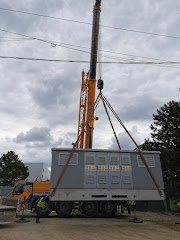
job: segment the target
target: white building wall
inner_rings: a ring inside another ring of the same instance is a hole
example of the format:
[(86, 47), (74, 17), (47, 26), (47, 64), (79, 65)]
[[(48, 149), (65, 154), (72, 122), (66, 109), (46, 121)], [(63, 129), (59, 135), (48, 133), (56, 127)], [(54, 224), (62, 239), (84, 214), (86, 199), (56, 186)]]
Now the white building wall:
[(29, 175), (27, 179), (25, 180), (32, 181), (36, 181), (37, 177), (38, 179), (38, 181), (44, 181), (48, 179), (49, 181), (50, 179), (50, 172), (47, 166), (46, 167), (43, 163), (39, 163), (29, 162), (28, 163), (24, 163), (26, 167), (27, 165), (29, 169)]

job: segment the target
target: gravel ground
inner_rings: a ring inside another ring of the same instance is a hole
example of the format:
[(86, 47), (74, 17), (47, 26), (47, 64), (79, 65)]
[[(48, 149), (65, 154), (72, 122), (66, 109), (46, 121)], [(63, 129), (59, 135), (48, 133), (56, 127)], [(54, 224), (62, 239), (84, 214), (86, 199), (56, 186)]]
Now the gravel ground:
[(70, 240), (68, 239), (77, 240), (120, 240), (118, 239), (125, 240), (144, 240), (148, 239), (159, 240), (180, 240), (180, 224), (175, 224), (176, 222), (180, 222), (180, 216), (173, 216), (170, 214), (164, 214), (145, 212), (147, 213), (138, 212), (137, 216), (143, 219), (143, 223), (137, 223), (129, 222), (130, 218), (129, 216), (122, 215), (118, 215), (113, 218), (102, 218), (100, 217), (87, 219), (77, 215), (75, 215), (69, 218), (59, 218), (53, 214), (48, 218), (40, 219), (41, 223), (36, 225), (34, 215), (30, 213), (27, 214), (26, 217), (30, 222), (26, 223), (14, 223), (10, 225), (0, 225), (0, 240), (17, 240), (21, 239), (32, 240)]

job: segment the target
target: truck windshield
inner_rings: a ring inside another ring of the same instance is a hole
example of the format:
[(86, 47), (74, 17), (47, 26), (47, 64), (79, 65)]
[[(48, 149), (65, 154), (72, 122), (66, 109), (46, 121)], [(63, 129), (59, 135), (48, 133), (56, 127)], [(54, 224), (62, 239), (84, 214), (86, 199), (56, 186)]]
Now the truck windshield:
[(13, 194), (20, 194), (24, 192), (31, 187), (31, 184), (28, 184), (20, 183), (16, 185), (14, 189)]

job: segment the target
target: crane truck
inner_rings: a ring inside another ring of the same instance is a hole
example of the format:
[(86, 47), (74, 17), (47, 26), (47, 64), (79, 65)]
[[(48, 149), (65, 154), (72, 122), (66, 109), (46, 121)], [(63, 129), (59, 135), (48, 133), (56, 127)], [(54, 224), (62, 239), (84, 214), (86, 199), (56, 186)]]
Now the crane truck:
[[(15, 183), (13, 191), (7, 197), (3, 199), (4, 204), (9, 205), (9, 206), (14, 205), (14, 201), (16, 203), (15, 206), (17, 206), (17, 212), (23, 208), (24, 209), (33, 210), (35, 207), (40, 198), (45, 195), (50, 196), (50, 182), (48, 181), (32, 181), (20, 180)], [(42, 216), (45, 217), (49, 215), (52, 212), (53, 208), (52, 204), (51, 203), (45, 203), (45, 206), (42, 212)]]
[[(93, 10), (92, 39), (91, 47), (90, 70), (86, 73), (82, 70), (82, 80), (80, 98), (78, 130), (78, 138), (72, 149), (64, 148), (53, 148), (52, 151), (51, 177), (50, 184), (46, 189), (46, 193), (50, 193), (50, 200), (46, 207), (44, 214), (46, 217), (51, 211), (55, 210), (58, 215), (62, 217), (66, 217), (70, 215), (73, 209), (78, 209), (85, 217), (91, 217), (99, 214), (106, 217), (113, 216), (117, 211), (117, 207), (127, 205), (127, 202), (143, 200), (157, 200), (162, 201), (164, 198), (164, 189), (162, 173), (160, 161), (160, 152), (142, 152), (137, 145), (132, 137), (131, 138), (136, 145), (137, 151), (96, 149), (92, 149), (93, 143), (94, 117), (94, 107), (96, 103), (95, 99), (96, 81), (96, 74), (99, 36), (101, 5), (101, 0), (96, 0)], [(18, 193), (14, 190), (14, 198), (29, 200), (29, 208), (35, 205), (36, 197), (40, 196), (35, 194), (36, 183), (26, 183), (27, 191), (24, 193)], [(102, 90), (102, 80), (100, 80), (98, 89)], [(128, 131), (125, 129), (129, 136)]]

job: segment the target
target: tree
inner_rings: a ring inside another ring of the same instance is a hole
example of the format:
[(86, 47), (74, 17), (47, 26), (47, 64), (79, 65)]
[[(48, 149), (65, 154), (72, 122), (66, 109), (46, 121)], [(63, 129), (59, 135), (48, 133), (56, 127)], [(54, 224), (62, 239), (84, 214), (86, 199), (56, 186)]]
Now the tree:
[(144, 150), (157, 150), (161, 152), (161, 163), (162, 167), (165, 186), (166, 193), (171, 197), (176, 197), (174, 198), (180, 197), (180, 102), (170, 101), (159, 109), (157, 109), (157, 114), (153, 114), (153, 119), (154, 123), (150, 127), (152, 131), (151, 135), (152, 141), (146, 139), (144, 143), (141, 147)]
[(13, 186), (14, 186), (15, 181), (19, 179), (25, 179), (28, 177), (29, 173), (28, 167), (25, 167), (24, 163), (18, 158), (18, 154), (17, 156), (14, 151), (10, 151), (6, 154), (3, 154), (1, 158), (0, 159), (0, 181), (2, 185)]

